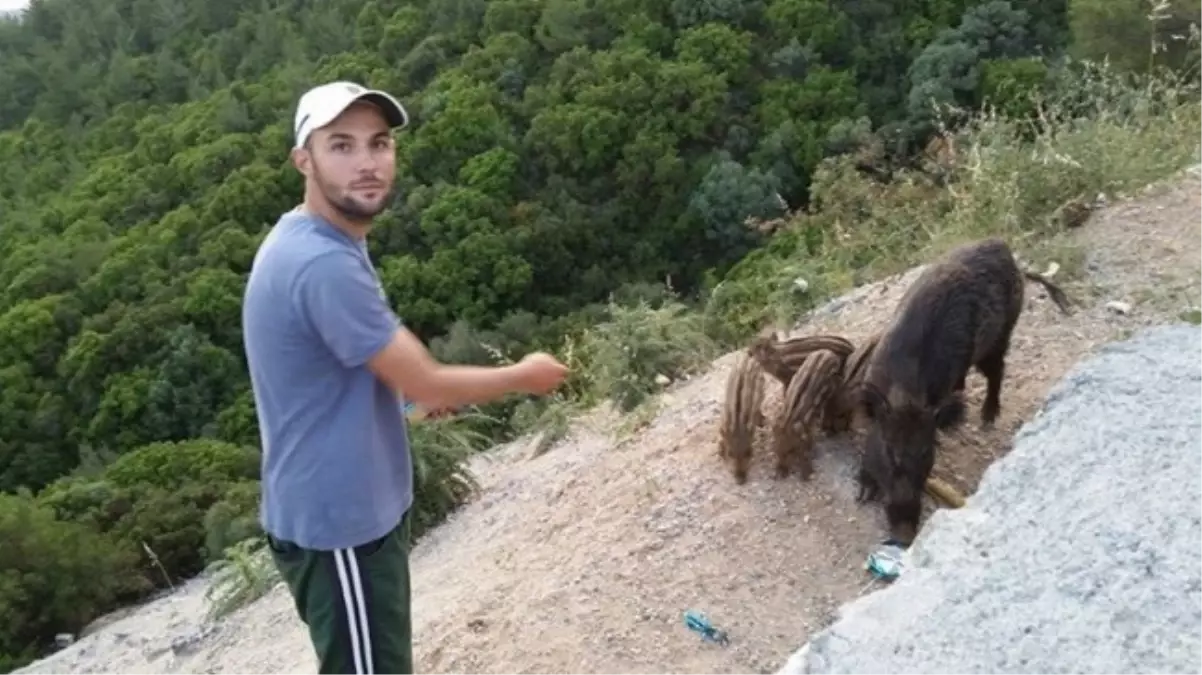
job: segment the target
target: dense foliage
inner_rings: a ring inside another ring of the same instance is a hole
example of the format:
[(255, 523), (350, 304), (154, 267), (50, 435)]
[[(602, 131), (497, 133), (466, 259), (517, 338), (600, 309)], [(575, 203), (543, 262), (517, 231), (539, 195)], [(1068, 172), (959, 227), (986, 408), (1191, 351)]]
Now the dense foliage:
[[(292, 107), (299, 92), (321, 81), (343, 77), (392, 90), (409, 105), (415, 124), (399, 136), (399, 189), (371, 239), (371, 250), (393, 306), (442, 359), (494, 363), (536, 348), (557, 350), (576, 368), (555, 406), (511, 400), (463, 420), (416, 426), (417, 533), (436, 524), (475, 488), (463, 460), (471, 452), (528, 425), (562, 427), (564, 405), (608, 398), (627, 410), (641, 404), (657, 376), (677, 377), (770, 318), (768, 307), (798, 310), (787, 280), (800, 273), (812, 280), (809, 302), (887, 259), (898, 262), (921, 249), (920, 220), (956, 211), (935, 180), (913, 184), (899, 176), (926, 176), (923, 148), (938, 129), (934, 103), (970, 111), (990, 102), (1013, 119), (1032, 120), (1031, 92), (1067, 95), (1062, 57), (1068, 47), (1084, 55), (1146, 51), (1147, 35), (1115, 30), (1111, 0), (926, 0), (901, 4), (883, 0), (418, 0), (261, 0), (36, 0), (19, 19), (0, 20), (0, 298), (0, 494), (0, 621), (0, 670), (38, 655), (56, 631), (79, 629), (99, 612), (184, 579), (219, 561), (228, 547), (257, 534), (258, 435), (241, 346), (239, 313), (242, 289), (256, 245), (278, 216), (299, 199), (299, 179), (287, 160)], [(1099, 169), (1058, 183), (1046, 177), (1015, 217), (1023, 228), (1076, 189), (1100, 189), (1111, 174)], [(1197, 61), (1185, 42), (1145, 59), (1125, 56), (1129, 70)], [(1156, 136), (1140, 178), (1152, 178), (1178, 158)], [(1100, 120), (1090, 105), (1127, 101), (1091, 95), (1072, 109)], [(1024, 122), (999, 143), (1016, 143), (1043, 133)], [(1192, 11), (1188, 0), (1165, 9), (1174, 21)], [(1089, 152), (1117, 152), (1120, 142), (1102, 138)], [(706, 307), (695, 313), (665, 292), (665, 280), (687, 303)], [(966, 113), (942, 118), (962, 125), (975, 119)], [(1161, 31), (1170, 37), (1186, 30), (1180, 21)]]

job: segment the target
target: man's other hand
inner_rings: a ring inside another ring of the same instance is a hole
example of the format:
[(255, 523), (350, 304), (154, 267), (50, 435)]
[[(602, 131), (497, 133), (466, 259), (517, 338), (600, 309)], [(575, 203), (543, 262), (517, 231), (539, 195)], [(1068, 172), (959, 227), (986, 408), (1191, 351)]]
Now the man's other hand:
[(542, 395), (555, 389), (562, 383), (569, 373), (568, 368), (549, 353), (537, 352), (525, 356), (517, 365), (522, 390), (529, 394)]

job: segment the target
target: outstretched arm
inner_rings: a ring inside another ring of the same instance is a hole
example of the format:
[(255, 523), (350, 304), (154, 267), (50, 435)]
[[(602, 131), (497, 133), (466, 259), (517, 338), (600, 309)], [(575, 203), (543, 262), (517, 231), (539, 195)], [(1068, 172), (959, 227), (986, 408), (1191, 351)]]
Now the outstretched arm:
[(491, 401), (511, 392), (541, 393), (558, 385), (567, 371), (561, 364), (544, 355), (534, 355), (513, 366), (489, 367), (450, 365), (439, 363), (413, 333), (403, 326), (384, 300), (373, 275), (363, 262), (349, 251), (328, 253), (310, 263), (299, 279), (296, 297), (311, 325), (342, 364), (349, 368), (365, 365), (380, 379), (430, 411)]
[(523, 368), (516, 365), (491, 367), (442, 364), (433, 358), (418, 338), (404, 327), (398, 327), (390, 341), (367, 362), (367, 366), (381, 379), (393, 387), (404, 391), (407, 396), (429, 410), (458, 407), (462, 405), (484, 403), (497, 399), (508, 393), (527, 390), (528, 386)]

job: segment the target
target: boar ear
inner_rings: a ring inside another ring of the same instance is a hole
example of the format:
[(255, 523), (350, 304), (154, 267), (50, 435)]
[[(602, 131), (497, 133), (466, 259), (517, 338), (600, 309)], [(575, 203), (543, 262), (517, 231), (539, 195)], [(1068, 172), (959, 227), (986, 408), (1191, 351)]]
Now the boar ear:
[(867, 417), (874, 420), (879, 419), (887, 415), (889, 411), (889, 402), (881, 390), (871, 383), (863, 382), (856, 388), (855, 399)]
[(771, 322), (766, 321), (761, 326), (757, 333), (756, 338), (756, 342), (765, 342), (770, 343), (779, 341), (779, 332), (775, 324)]
[(958, 392), (950, 395), (941, 402), (936, 408), (934, 418), (936, 428), (944, 432), (961, 424), (965, 417), (966, 408), (962, 397)]
[(773, 339), (770, 334), (763, 333), (759, 334), (749, 342), (746, 350), (748, 354), (755, 355), (759, 354), (769, 349), (772, 343)]

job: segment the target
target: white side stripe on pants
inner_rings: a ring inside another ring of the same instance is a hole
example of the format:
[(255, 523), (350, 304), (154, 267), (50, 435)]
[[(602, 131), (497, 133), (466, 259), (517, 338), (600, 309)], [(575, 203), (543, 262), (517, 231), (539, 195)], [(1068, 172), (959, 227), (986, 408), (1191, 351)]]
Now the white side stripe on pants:
[(348, 628), (350, 634), (355, 673), (370, 675), (374, 674), (370, 633), (359, 568), (353, 549), (335, 549), (333, 553), (346, 612)]

